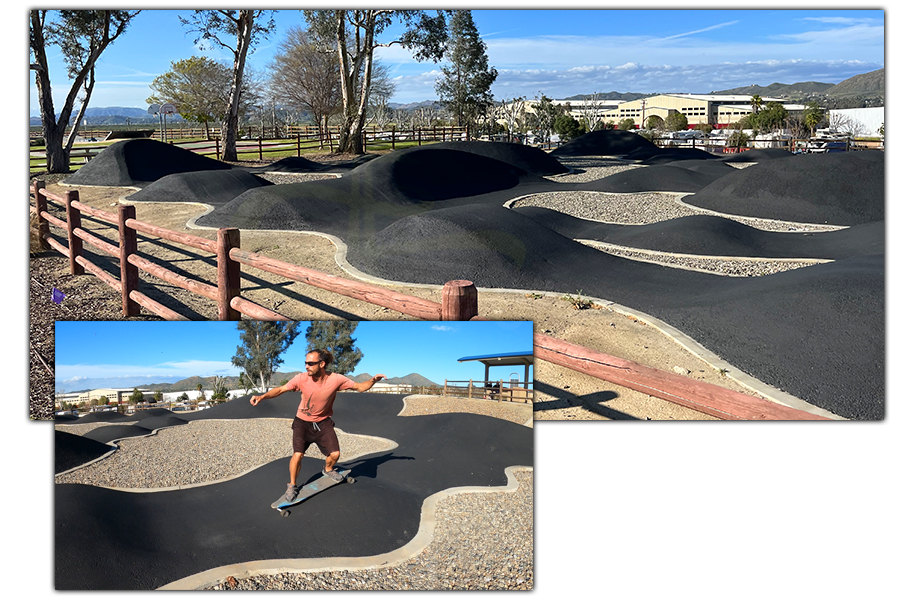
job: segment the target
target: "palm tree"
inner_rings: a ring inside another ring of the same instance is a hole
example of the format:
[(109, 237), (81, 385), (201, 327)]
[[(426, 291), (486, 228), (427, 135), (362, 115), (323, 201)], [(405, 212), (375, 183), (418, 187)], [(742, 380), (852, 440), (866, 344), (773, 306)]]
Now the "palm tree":
[(764, 104), (761, 96), (757, 95), (752, 95), (751, 100), (752, 110), (755, 115), (759, 110)]

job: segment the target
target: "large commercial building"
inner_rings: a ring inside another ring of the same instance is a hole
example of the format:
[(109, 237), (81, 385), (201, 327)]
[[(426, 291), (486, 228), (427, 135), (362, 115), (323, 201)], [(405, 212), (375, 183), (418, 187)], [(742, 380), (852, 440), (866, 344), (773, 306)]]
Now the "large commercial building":
[[(648, 97), (623, 103), (613, 110), (605, 111), (601, 115), (605, 122), (611, 122), (618, 126), (623, 121), (627, 119), (633, 120), (636, 128), (642, 128), (654, 117), (664, 121), (670, 113), (677, 112), (682, 113), (687, 119), (689, 128), (694, 128), (701, 124), (708, 124), (716, 128), (725, 128), (754, 112), (751, 95), (674, 94), (666, 94)], [(804, 110), (804, 105), (790, 104), (779, 98), (762, 97), (763, 104), (770, 102), (779, 102), (791, 114), (799, 114)]]

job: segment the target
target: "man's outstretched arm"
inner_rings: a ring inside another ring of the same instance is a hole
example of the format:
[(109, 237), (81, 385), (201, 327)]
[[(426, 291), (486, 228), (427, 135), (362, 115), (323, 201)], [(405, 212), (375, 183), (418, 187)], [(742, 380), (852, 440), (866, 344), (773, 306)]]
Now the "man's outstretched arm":
[(260, 395), (255, 395), (250, 397), (250, 402), (252, 406), (256, 406), (259, 401), (272, 398), (279, 396), (283, 393), (287, 392), (291, 390), (286, 386), (277, 387), (270, 390)]
[(379, 374), (370, 379), (361, 383), (356, 383), (351, 389), (359, 392), (363, 392), (367, 391), (373, 387), (375, 383), (385, 378), (385, 375)]

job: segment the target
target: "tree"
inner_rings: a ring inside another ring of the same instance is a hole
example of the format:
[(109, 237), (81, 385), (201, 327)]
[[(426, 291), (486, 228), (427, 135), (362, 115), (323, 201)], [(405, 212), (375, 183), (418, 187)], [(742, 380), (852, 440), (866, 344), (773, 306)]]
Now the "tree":
[[(362, 133), (365, 126), (373, 75), (373, 54), (375, 49), (399, 43), (402, 47), (414, 50), (414, 58), (418, 61), (428, 60), (439, 61), (442, 57), (446, 46), (447, 32), (444, 11), (438, 11), (434, 17), (422, 11), (366, 10), (304, 10), (303, 14), (309, 26), (308, 32), (315, 38), (323, 52), (332, 51), (337, 54), (341, 87), (343, 116), (341, 125), (338, 152), (343, 153), (364, 154)], [(378, 39), (397, 17), (408, 27), (398, 40), (380, 44)]]
[(132, 393), (129, 397), (129, 401), (132, 403), (141, 403), (144, 401), (144, 397), (143, 393), (135, 387)]
[(760, 95), (753, 95), (751, 98), (751, 103), (752, 111), (755, 115), (759, 110), (763, 105), (763, 101)]
[(774, 101), (766, 104), (765, 108), (758, 113), (755, 117), (755, 122), (750, 126), (761, 132), (769, 132), (783, 127), (788, 118), (789, 114), (782, 104)]
[(805, 108), (803, 112), (803, 125), (806, 127), (810, 134), (814, 134), (816, 126), (824, 118), (824, 112), (815, 100), (805, 104)]
[(299, 333), (297, 322), (274, 321), (274, 322), (241, 320), (237, 325), (242, 345), (238, 346), (236, 353), (232, 358), (233, 365), (244, 370), (247, 380), (259, 385), (259, 389), (263, 392), (268, 391), (271, 377), (284, 360), (280, 357), (291, 345)]
[(251, 48), (274, 32), (275, 22), (271, 15), (274, 11), (262, 10), (194, 10), (192, 15), (187, 19), (178, 17), (182, 24), (199, 36), (193, 42), (207, 41), (232, 52), (234, 57), (232, 75), (222, 127), (223, 141), (223, 160), (231, 162), (237, 161), (236, 144), (240, 103), (247, 54)]
[(227, 400), (229, 395), (225, 379), (219, 376), (215, 376), (212, 390), (211, 401), (223, 401)]
[(342, 321), (312, 321), (306, 331), (307, 353), (317, 349), (327, 350), (334, 355), (334, 363), (328, 368), (333, 372), (343, 374), (351, 373), (364, 355), (359, 349), (355, 347), (356, 339), (351, 337), (359, 322), (340, 320)]
[(570, 140), (578, 136), (582, 135), (585, 131), (581, 124), (571, 116), (567, 114), (562, 114), (556, 118), (552, 129), (564, 140)]
[(687, 117), (683, 114), (677, 111), (671, 111), (668, 115), (665, 121), (665, 130), (672, 132), (681, 131), (687, 129), (688, 125)]
[[(141, 11), (77, 10), (57, 10), (58, 20), (47, 21), (49, 10), (31, 10), (30, 15), (30, 40), (31, 68), (35, 73), (47, 160), (47, 172), (52, 173), (64, 173), (69, 171), (69, 156), (78, 128), (87, 108), (94, 85), (94, 67), (101, 54), (124, 33), (131, 20)], [(67, 68), (68, 76), (73, 81), (57, 118), (53, 102), (47, 53), (47, 46), (59, 46)], [(86, 90), (82, 105), (65, 144), (63, 138), (70, 121), (76, 99), (83, 86)]]
[(566, 112), (560, 107), (553, 104), (551, 99), (542, 94), (537, 103), (533, 108), (532, 125), (535, 135), (539, 142), (548, 142), (555, 122), (558, 117)]
[(324, 129), (330, 117), (341, 105), (339, 68), (336, 54), (319, 50), (316, 44), (304, 30), (296, 27), (290, 29), (269, 66), (271, 74), (270, 85), (276, 98), (283, 103), (309, 112), (320, 129)]
[(499, 72), (494, 68), (489, 67), (485, 44), (480, 37), (469, 10), (454, 10), (450, 20), (450, 36), (447, 54), (449, 65), (441, 68), (444, 77), (436, 80), (435, 89), (441, 101), (455, 118), (457, 126), (468, 126), (474, 130), (475, 119), (485, 113), (486, 109), (492, 105), (493, 99), (490, 89)]
[(635, 121), (631, 118), (626, 118), (618, 124), (618, 129), (621, 130), (628, 131), (633, 130), (635, 126)]
[(512, 137), (517, 128), (517, 123), (521, 121), (525, 106), (525, 101), (524, 97), (516, 97), (509, 99), (505, 99), (500, 102), (498, 108), (498, 117), (506, 123), (508, 135), (508, 141), (512, 142)]
[(602, 99), (599, 94), (595, 92), (583, 100), (584, 104), (581, 108), (582, 112), (582, 118), (586, 132), (591, 132), (595, 130), (601, 130), (605, 127), (602, 120)]
[(209, 128), (209, 121), (220, 121), (224, 118), (227, 105), (227, 94), (231, 76), (228, 66), (204, 56), (193, 56), (187, 59), (171, 62), (171, 70), (157, 77), (151, 82), (150, 87), (154, 93), (145, 101), (152, 104), (173, 103), (182, 117), (189, 121), (203, 122), (206, 128), (206, 139), (210, 139)]

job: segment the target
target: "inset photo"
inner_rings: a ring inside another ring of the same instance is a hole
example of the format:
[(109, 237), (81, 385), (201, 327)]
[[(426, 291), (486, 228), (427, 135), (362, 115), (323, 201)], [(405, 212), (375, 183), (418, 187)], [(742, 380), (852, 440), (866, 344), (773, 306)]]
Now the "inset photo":
[(529, 321), (242, 321), (235, 322), (81, 321), (56, 322), (55, 486), (54, 490), (55, 588), (92, 590), (207, 589), (534, 589), (533, 483), (533, 323)]

